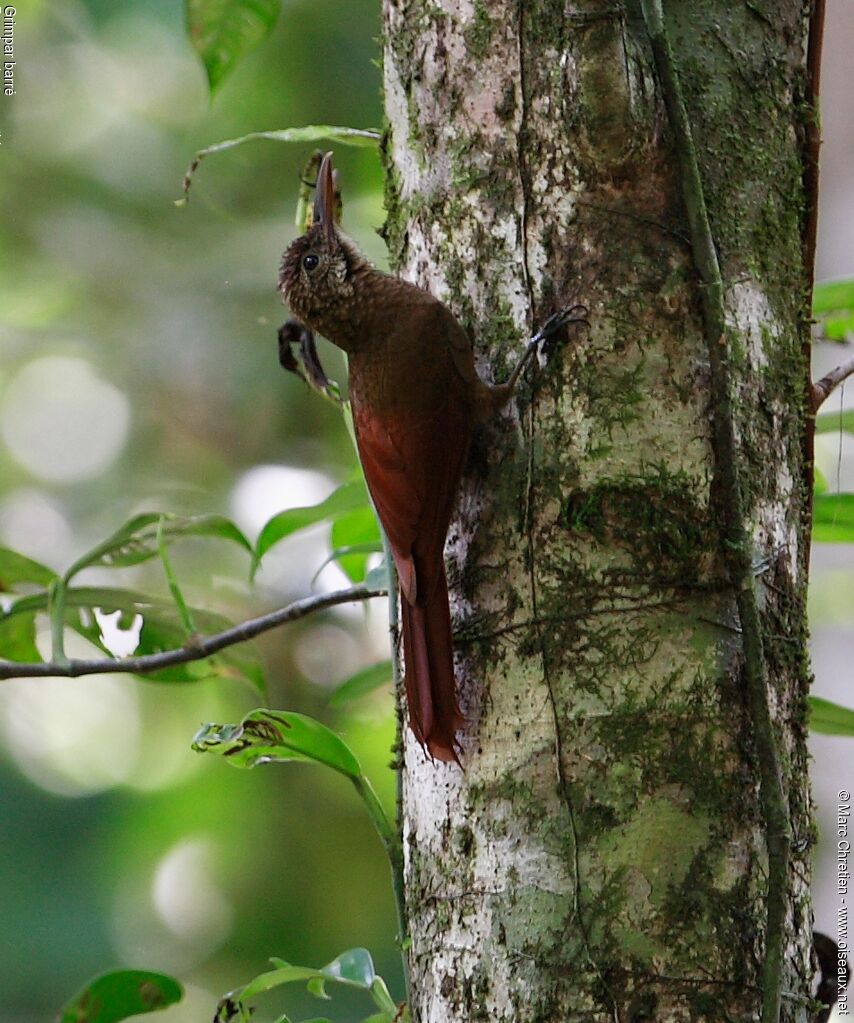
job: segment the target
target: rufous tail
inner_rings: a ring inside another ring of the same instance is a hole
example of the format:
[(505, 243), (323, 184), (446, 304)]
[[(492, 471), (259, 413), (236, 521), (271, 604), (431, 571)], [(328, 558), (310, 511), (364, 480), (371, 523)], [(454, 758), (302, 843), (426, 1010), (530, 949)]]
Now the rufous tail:
[(455, 734), (466, 722), (458, 706), (454, 673), (451, 625), (446, 581), (443, 567), (441, 576), (424, 604), (411, 604), (402, 596), (401, 607), (406, 691), (410, 726), (417, 739), (436, 760), (459, 762)]

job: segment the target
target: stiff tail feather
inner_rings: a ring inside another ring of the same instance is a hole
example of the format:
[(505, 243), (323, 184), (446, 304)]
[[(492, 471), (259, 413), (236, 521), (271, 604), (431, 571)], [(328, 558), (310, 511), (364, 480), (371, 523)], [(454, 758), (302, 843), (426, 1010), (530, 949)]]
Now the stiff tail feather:
[(434, 758), (447, 762), (458, 761), (455, 732), (466, 724), (457, 702), (450, 615), (444, 571), (425, 604), (410, 604), (404, 596), (401, 601), (401, 611), (405, 669), (405, 681), (410, 727), (418, 740)]

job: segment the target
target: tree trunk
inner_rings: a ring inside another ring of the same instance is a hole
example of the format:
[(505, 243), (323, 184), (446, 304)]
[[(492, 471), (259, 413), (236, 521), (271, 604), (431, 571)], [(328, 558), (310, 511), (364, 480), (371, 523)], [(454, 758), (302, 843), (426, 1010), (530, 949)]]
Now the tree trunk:
[[(409, 735), (405, 750), (403, 805), (413, 1017), (421, 1023), (588, 1021), (739, 1021), (759, 1019), (774, 977), (773, 904), (783, 925), (782, 1020), (806, 1022), (811, 974), (808, 852), (812, 834), (805, 745), (808, 472), (804, 463), (806, 280), (802, 259), (805, 10), (801, 2), (670, 1), (666, 24), (685, 105), (722, 281), (725, 351), (708, 312), (715, 295), (703, 275), (675, 108), (640, 0), (617, 4), (546, 0), (385, 0), (384, 80), (387, 115), (388, 244), (396, 270), (446, 301), (471, 333), (483, 376), (503, 380), (527, 336), (555, 309), (579, 301), (589, 308), (589, 330), (578, 328), (529, 377), (511, 410), (477, 439), (447, 547), (462, 702), (471, 724), (463, 739), (462, 768), (430, 762)], [(775, 770), (784, 790), (774, 812)], [(727, 429), (736, 455), (727, 463)], [(793, 840), (787, 858), (786, 811)]]

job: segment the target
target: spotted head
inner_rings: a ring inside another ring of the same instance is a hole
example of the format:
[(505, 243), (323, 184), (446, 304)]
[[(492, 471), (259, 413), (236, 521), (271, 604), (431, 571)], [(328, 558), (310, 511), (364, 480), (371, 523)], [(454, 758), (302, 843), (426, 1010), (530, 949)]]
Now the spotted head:
[(343, 315), (346, 304), (353, 294), (353, 272), (365, 263), (354, 246), (340, 232), (335, 222), (335, 191), (332, 166), (332, 152), (324, 156), (318, 175), (317, 188), (312, 225), (305, 234), (293, 241), (283, 255), (279, 273), (278, 289), (294, 314), (306, 325), (335, 340), (330, 334), (330, 324)]

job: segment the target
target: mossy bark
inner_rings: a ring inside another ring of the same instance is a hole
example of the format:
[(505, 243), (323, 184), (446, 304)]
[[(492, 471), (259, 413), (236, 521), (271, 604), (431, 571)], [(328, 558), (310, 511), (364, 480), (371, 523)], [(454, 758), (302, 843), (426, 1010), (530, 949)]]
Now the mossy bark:
[[(589, 308), (590, 330), (576, 330), (526, 382), (511, 410), (477, 439), (447, 547), (463, 706), (471, 723), (463, 738), (462, 767), (431, 763), (409, 737), (404, 754), (404, 834), (414, 1018), (421, 1023), (588, 1021), (744, 1021), (758, 1018), (766, 909), (767, 855), (751, 707), (744, 690), (741, 628), (721, 540), (726, 513), (717, 483), (707, 342), (676, 161), (640, 6), (534, 0), (385, 0), (384, 78), (387, 114), (388, 243), (396, 269), (446, 301), (471, 333), (483, 376), (501, 381), (533, 328), (559, 307), (581, 301)], [(782, 1020), (806, 1023), (811, 979), (808, 867), (812, 830), (806, 772), (805, 469), (802, 460), (806, 286), (801, 258), (805, 10), (802, 4), (684, 0), (667, 4), (668, 28), (678, 62), (725, 287), (734, 424), (767, 667), (767, 682), (794, 839), (789, 874)]]

